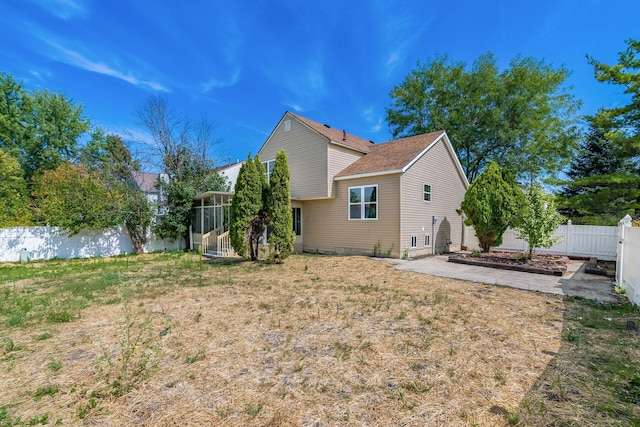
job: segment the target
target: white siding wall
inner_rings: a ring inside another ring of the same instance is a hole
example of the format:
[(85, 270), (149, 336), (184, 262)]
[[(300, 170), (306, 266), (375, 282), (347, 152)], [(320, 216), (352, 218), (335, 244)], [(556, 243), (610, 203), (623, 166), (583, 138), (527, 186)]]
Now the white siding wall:
[[(434, 238), (432, 230), (432, 216), (438, 217), (435, 227), (435, 249), (437, 254), (449, 250), (459, 250), (462, 242), (463, 226), (462, 217), (455, 212), (460, 206), (466, 190), (464, 179), (458, 172), (453, 155), (449, 150), (445, 142), (440, 140), (401, 177), (401, 196), (402, 202), (401, 225), (401, 246), (403, 251), (407, 249), (408, 255), (431, 254), (431, 247), (424, 247), (424, 236), (429, 234), (431, 243)], [(423, 201), (423, 184), (431, 184), (431, 202)], [(417, 236), (417, 248), (410, 248), (412, 235)], [(447, 239), (452, 242), (451, 246), (447, 247)]]

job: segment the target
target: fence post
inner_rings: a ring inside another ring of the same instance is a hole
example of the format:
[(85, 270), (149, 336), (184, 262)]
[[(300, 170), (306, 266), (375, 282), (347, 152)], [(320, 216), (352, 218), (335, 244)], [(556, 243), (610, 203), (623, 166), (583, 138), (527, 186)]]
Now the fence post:
[(572, 221), (569, 219), (567, 222), (566, 232), (565, 239), (565, 255), (568, 257), (571, 251), (570, 249), (571, 243), (571, 239)]
[(623, 219), (619, 221), (618, 230), (618, 238), (616, 262), (616, 281), (618, 286), (624, 288), (623, 283), (623, 279), (622, 274), (624, 270), (624, 240), (626, 228), (631, 226), (631, 217), (627, 214)]

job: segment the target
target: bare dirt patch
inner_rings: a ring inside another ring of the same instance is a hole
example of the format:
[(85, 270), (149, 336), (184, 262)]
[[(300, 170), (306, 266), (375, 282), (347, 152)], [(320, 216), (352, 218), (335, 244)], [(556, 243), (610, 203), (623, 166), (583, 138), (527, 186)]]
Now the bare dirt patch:
[(106, 351), (114, 361), (120, 356), (125, 316), (122, 303), (92, 305), (82, 310), (78, 319), (68, 323), (48, 324), (43, 322), (21, 328), (0, 327), (0, 337), (11, 339), (12, 347), (0, 351), (0, 398), (6, 419), (32, 420), (45, 414), (49, 422), (65, 425), (221, 425), (225, 426), (352, 425), (462, 425), (505, 426), (519, 421), (523, 400), (561, 350), (565, 304), (556, 297), (394, 270), (392, 265), (360, 257), (328, 257), (294, 256), (283, 265), (199, 263), (187, 267), (184, 258), (169, 265), (153, 262), (119, 277), (123, 284), (140, 290), (130, 306), (140, 320), (151, 320), (149, 375), (124, 392), (116, 395), (100, 373)]

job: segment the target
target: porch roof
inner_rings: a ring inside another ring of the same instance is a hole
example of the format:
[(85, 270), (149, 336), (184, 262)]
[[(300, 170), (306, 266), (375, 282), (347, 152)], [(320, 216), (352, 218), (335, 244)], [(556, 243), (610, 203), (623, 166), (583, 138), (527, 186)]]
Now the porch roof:
[(194, 197), (194, 200), (200, 200), (211, 197), (220, 195), (223, 196), (233, 196), (234, 192), (213, 191), (207, 191), (202, 193), (198, 194)]

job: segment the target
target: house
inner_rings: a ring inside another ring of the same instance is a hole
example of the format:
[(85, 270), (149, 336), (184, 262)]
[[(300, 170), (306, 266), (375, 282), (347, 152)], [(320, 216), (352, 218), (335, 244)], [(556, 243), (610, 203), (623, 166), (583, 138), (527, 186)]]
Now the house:
[(296, 236), (295, 251), (346, 254), (362, 254), (395, 257), (414, 256), (460, 250), (463, 243), (463, 219), (457, 213), (469, 184), (446, 133), (442, 131), (429, 133), (377, 144), (328, 125), (319, 123), (287, 111), (258, 152), (268, 177), (272, 171), (277, 151), (284, 150), (287, 155), (291, 177), (291, 200)]
[(154, 212), (154, 223), (163, 215), (166, 214), (166, 207), (162, 206), (163, 196), (161, 191), (157, 184), (158, 180), (161, 179), (166, 182), (168, 178), (166, 174), (161, 174), (148, 172), (132, 171), (133, 180), (138, 189), (144, 193), (149, 203), (152, 207)]
[(215, 168), (215, 172), (216, 172), (223, 176), (228, 180), (229, 184), (229, 188), (234, 189), (240, 169), (244, 161), (237, 161), (232, 163), (230, 157), (228, 163), (229, 164)]

